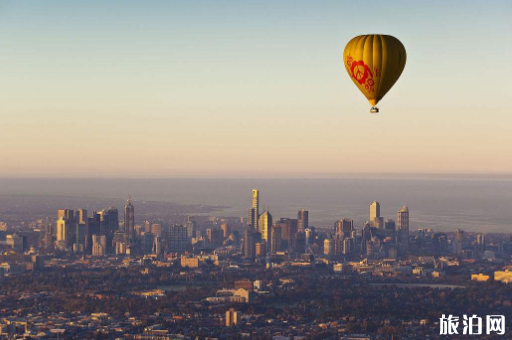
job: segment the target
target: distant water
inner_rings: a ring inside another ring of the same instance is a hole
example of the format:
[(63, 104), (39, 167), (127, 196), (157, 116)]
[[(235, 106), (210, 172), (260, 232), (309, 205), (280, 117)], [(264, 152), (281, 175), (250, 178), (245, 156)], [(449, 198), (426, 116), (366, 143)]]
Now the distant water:
[(320, 227), (331, 226), (335, 220), (346, 217), (354, 219), (357, 227), (368, 219), (370, 203), (374, 200), (380, 201), (382, 217), (396, 219), (396, 213), (405, 202), (410, 208), (411, 229), (425, 227), (440, 231), (448, 231), (460, 228), (467, 231), (502, 232), (512, 232), (512, 179), (507, 177), (497, 178), (460, 178), (452, 176), (447, 178), (438, 177), (382, 178), (289, 179), (4, 179), (0, 179), (0, 195), (45, 195), (125, 198), (130, 193), (136, 200), (162, 200), (178, 203), (214, 205), (230, 207), (216, 212), (220, 216), (246, 216), (250, 205), (251, 189), (256, 188), (260, 190), (260, 207), (269, 209), (275, 219), (282, 217), (295, 217), (300, 207), (310, 211), (310, 224)]

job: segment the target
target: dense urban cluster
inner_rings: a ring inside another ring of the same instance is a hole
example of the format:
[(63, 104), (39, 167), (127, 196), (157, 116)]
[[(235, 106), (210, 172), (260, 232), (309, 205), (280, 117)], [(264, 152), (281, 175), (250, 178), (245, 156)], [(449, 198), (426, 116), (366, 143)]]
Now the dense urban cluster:
[[(295, 218), (274, 218), (269, 210), (260, 212), (260, 192), (253, 189), (248, 217), (212, 217), (206, 213), (196, 216), (176, 214), (184, 222), (162, 218), (147, 220), (138, 218), (136, 206), (129, 197), (121, 213), (113, 206), (99, 211), (60, 209), (54, 218), (41, 217), (21, 225), (0, 222), (0, 339), (298, 339), (440, 339), (439, 324), (442, 315), (503, 315), (510, 321), (512, 306), (511, 235), (455, 232), (436, 232), (430, 229), (410, 229), (408, 206), (398, 209), (396, 221), (381, 216), (379, 202), (371, 202), (368, 222), (358, 227), (350, 218), (339, 219), (330, 227), (310, 225), (308, 210), (300, 209)], [(504, 339), (497, 334), (481, 335), (485, 339)]]

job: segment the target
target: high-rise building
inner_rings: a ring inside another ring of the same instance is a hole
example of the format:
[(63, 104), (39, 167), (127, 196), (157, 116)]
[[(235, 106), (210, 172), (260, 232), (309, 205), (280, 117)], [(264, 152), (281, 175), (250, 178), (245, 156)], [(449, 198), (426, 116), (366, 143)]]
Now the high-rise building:
[(154, 237), (153, 252), (154, 254), (159, 255), (162, 253), (162, 244), (161, 237), (157, 236)]
[(149, 221), (145, 221), (144, 224), (143, 230), (141, 231), (147, 232), (151, 232), (151, 225)]
[(127, 201), (126, 202), (124, 210), (124, 232), (128, 235), (129, 239), (134, 239), (135, 237), (135, 222), (134, 207), (131, 202), (131, 196), (129, 196)]
[(279, 225), (275, 225), (272, 227), (271, 238), (271, 242), (270, 251), (271, 255), (275, 255), (276, 253), (280, 251), (281, 245), (281, 228)]
[(228, 223), (226, 222), (225, 222), (221, 224), (221, 229), (223, 233), (223, 238), (226, 239), (231, 235), (231, 229)]
[(288, 251), (294, 252), (298, 229), (298, 223), (297, 219), (281, 218), (278, 223), (281, 228), (281, 237), (284, 242), (286, 246), (285, 250), (290, 250)]
[(57, 246), (61, 251), (71, 250), (76, 237), (76, 223), (74, 211), (69, 209), (61, 209), (63, 210), (58, 210), (57, 215), (58, 217), (56, 227), (56, 238)]
[(108, 253), (106, 252), (107, 246), (107, 239), (105, 235), (92, 235), (92, 255), (95, 256), (104, 256)]
[(14, 251), (20, 254), (23, 253), (25, 246), (25, 241), (24, 237), (19, 236), (17, 233), (15, 233), (11, 235), (6, 235), (6, 243), (9, 247), (10, 245)]
[(251, 230), (256, 231), (258, 227), (259, 211), (259, 192), (257, 189), (253, 189), (252, 192), (252, 204), (250, 209), (249, 210), (249, 214), (248, 225), (253, 229)]
[(355, 239), (353, 238), (345, 238), (343, 241), (343, 254), (348, 255), (353, 254), (355, 251)]
[(455, 239), (453, 243), (453, 250), (455, 254), (461, 254), (465, 244), (465, 233), (463, 230), (457, 229), (455, 232)]
[(244, 253), (245, 257), (250, 259), (254, 259), (256, 255), (256, 243), (261, 242), (261, 234), (258, 232), (252, 230), (252, 228), (248, 227), (247, 226), (246, 231), (244, 237)]
[(162, 235), (162, 225), (157, 223), (155, 223), (151, 225), (151, 233), (156, 237), (161, 237)]
[(63, 218), (68, 221), (74, 221), (74, 211), (69, 209), (62, 209), (57, 211), (57, 219), (59, 219)]
[(384, 224), (384, 227), (386, 235), (387, 236), (392, 238), (393, 241), (395, 238), (395, 227), (396, 229), (395, 221), (391, 219), (387, 219)]
[(182, 225), (174, 225), (169, 228), (169, 235), (168, 239), (169, 249), (170, 252), (180, 254), (184, 253), (188, 250), (189, 240), (187, 234), (187, 228)]
[(330, 238), (326, 238), (324, 241), (324, 255), (328, 255), (329, 256), (334, 254), (333, 243), (333, 242)]
[(309, 213), (308, 211), (304, 209), (300, 209), (298, 213), (298, 232), (305, 231), (305, 229), (309, 228)]
[(76, 224), (75, 225), (75, 238), (74, 243), (82, 246), (85, 247), (85, 245), (87, 234), (87, 228), (86, 224), (80, 223)]
[(230, 327), (235, 326), (240, 322), (241, 318), (241, 313), (232, 308), (230, 310), (226, 311), (226, 327)]
[(343, 218), (345, 219), (341, 219), (334, 224), (335, 233), (336, 235), (340, 235), (344, 236), (341, 238), (348, 238), (355, 237), (354, 223), (352, 219)]
[(141, 238), (142, 252), (145, 255), (152, 254), (153, 252), (154, 239), (154, 235), (150, 232), (144, 232)]
[(305, 236), (306, 248), (308, 248), (312, 245), (314, 241), (316, 236), (315, 227), (309, 227), (305, 229)]
[(270, 232), (271, 234), (271, 228), (273, 224), (272, 219), (272, 215), (267, 211), (264, 212), (264, 213), (260, 215), (258, 225), (258, 231), (260, 232), (262, 240), (269, 242), (271, 237)]
[(404, 251), (408, 251), (409, 241), (409, 211), (408, 207), (405, 205), (398, 211), (397, 216), (397, 224), (399, 236), (399, 242), (401, 245)]
[(102, 235), (107, 235), (109, 232), (109, 222), (108, 218), (109, 218), (107, 210), (102, 210), (98, 212), (98, 214), (100, 218), (100, 229), (99, 234)]
[(122, 231), (117, 231), (114, 233), (113, 240), (114, 248), (116, 256), (117, 255), (123, 255), (127, 253), (129, 246), (129, 236), (126, 232)]
[(385, 229), (384, 222), (384, 218), (380, 216), (380, 206), (379, 202), (375, 201), (370, 205), (370, 225), (379, 229), (383, 230)]
[(119, 214), (117, 208), (116, 208), (112, 206), (107, 210), (108, 214), (109, 230), (109, 234), (113, 235), (115, 231), (119, 230)]
[(255, 256), (258, 257), (262, 257), (266, 256), (266, 243), (264, 242), (256, 242), (255, 245)]
[(306, 246), (306, 235), (305, 231), (298, 231), (296, 235), (295, 242), (294, 253), (299, 254), (305, 254), (307, 249)]
[(67, 241), (69, 237), (69, 226), (67, 223), (66, 218), (62, 217), (57, 220), (57, 233), (56, 238), (57, 242), (64, 241), (62, 242), (67, 242)]
[(478, 233), (476, 236), (476, 249), (477, 253), (482, 254), (485, 250), (486, 245), (485, 236), (483, 233)]
[(196, 223), (192, 216), (190, 215), (187, 216), (187, 222), (186, 220), (185, 226), (187, 230), (187, 236), (190, 240), (191, 239), (195, 236), (196, 227)]
[(379, 202), (375, 201), (373, 201), (370, 206), (370, 222), (373, 222), (375, 219), (380, 217), (380, 206)]
[(88, 214), (86, 209), (78, 209), (76, 212), (76, 219), (78, 224), (83, 224), (87, 225), (88, 223)]
[(212, 247), (217, 247), (222, 246), (223, 242), (223, 238), (224, 232), (220, 229), (214, 228), (211, 228), (207, 229), (207, 234), (208, 244)]

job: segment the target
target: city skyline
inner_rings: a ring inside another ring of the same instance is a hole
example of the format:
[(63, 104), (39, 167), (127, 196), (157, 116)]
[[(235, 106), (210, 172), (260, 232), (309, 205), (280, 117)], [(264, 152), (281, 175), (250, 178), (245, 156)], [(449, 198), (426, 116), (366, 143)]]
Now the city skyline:
[[(62, 204), (47, 217), (34, 216), (34, 206), (22, 208), (20, 215), (7, 214), (7, 223), (0, 223), (0, 298), (3, 313), (0, 322), (0, 335), (42, 339), (54, 338), (56, 334), (78, 339), (117, 338), (121, 331), (128, 338), (179, 339), (183, 340), (221, 338), (238, 339), (241, 333), (256, 339), (300, 339), (307, 335), (316, 340), (327, 339), (392, 340), (395, 334), (407, 339), (436, 338), (439, 322), (445, 320), (444, 309), (464, 315), (470, 305), (478, 315), (501, 315), (502, 325), (495, 333), (504, 334), (507, 330), (503, 321), (510, 316), (510, 295), (512, 247), (512, 233), (469, 232), (462, 229), (447, 232), (409, 224), (409, 208), (405, 205), (396, 212), (396, 221), (381, 216), (381, 203), (374, 201), (365, 205), (367, 221), (362, 224), (357, 223), (348, 215), (335, 221), (327, 228), (309, 225), (309, 206), (296, 209), (292, 217), (272, 217), (268, 210), (258, 214), (261, 202), (260, 189), (251, 189), (244, 192), (244, 205), (251, 207), (247, 216), (212, 216), (205, 205), (198, 206), (206, 213), (191, 217), (190, 206), (169, 208), (159, 204), (148, 210), (152, 202), (128, 198), (124, 203), (124, 218), (122, 222), (113, 200), (105, 200), (102, 210), (70, 209), (70, 201)], [(145, 319), (144, 327), (133, 321)], [(467, 334), (466, 328), (459, 328), (459, 334)], [(489, 297), (498, 302), (489, 305)], [(51, 320), (59, 320), (58, 329)], [(456, 325), (450, 331), (457, 333)]]
[[(342, 173), (512, 173), (512, 159), (505, 156), (512, 142), (511, 117), (504, 101), (511, 87), (512, 67), (505, 62), (512, 51), (510, 40), (512, 4), (507, 1), (456, 6), (440, 1), (412, 5), (402, 1), (378, 3), (325, 2), (321, 7), (307, 2), (261, 2), (257, 4), (217, 2), (171, 3), (158, 1), (149, 6), (135, 2), (73, 2), (57, 1), (44, 5), (34, 1), (4, 1), (0, 6), (0, 39), (5, 47), (0, 58), (1, 115), (0, 144), (10, 146), (0, 150), (0, 177), (145, 177), (328, 176)], [(345, 73), (342, 58), (344, 45), (354, 36), (364, 33), (383, 33), (398, 36), (408, 51), (408, 64), (399, 82), (381, 103), (381, 115), (369, 116), (367, 105)], [(57, 162), (57, 155), (74, 154), (77, 149), (82, 156), (67, 162)], [(129, 167), (118, 159), (133, 160)]]
[(512, 88), (512, 0), (480, 2), (340, 0), (218, 1), (54, 0), (49, 2), (4, 0), (0, 6), (0, 339), (303, 340), (442, 340), (477, 335), (484, 340), (510, 338), (512, 313), (512, 156), (512, 116), (506, 102)]

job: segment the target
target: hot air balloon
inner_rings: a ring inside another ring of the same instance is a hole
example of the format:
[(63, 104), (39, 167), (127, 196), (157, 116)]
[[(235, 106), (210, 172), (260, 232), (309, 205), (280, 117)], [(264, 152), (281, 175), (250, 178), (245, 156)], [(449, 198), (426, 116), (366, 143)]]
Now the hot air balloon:
[(402, 43), (393, 36), (385, 35), (369, 34), (371, 35), (361, 35), (351, 39), (345, 47), (343, 57), (346, 70), (354, 83), (368, 100), (372, 106), (370, 113), (378, 113), (377, 103), (382, 99), (395, 83), (403, 72), (406, 62), (406, 51)]

